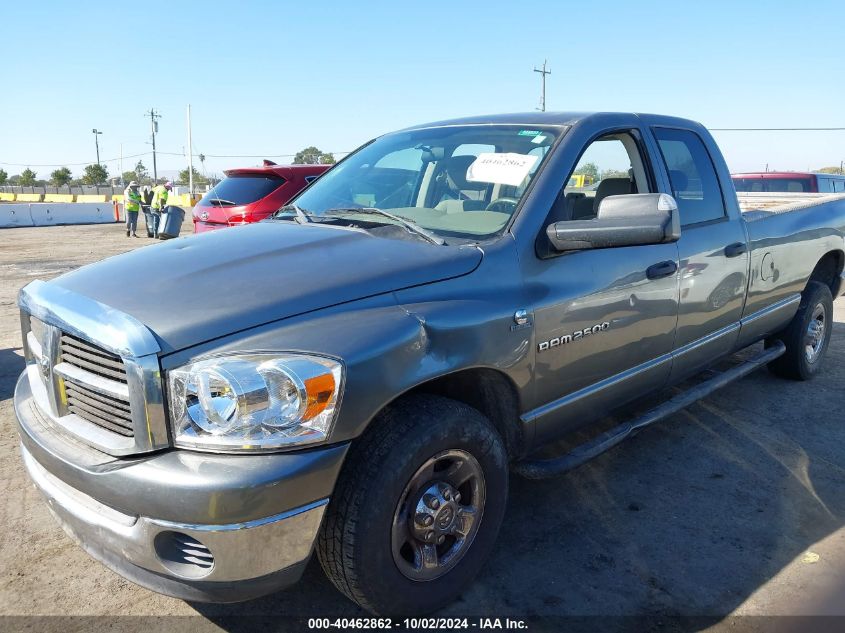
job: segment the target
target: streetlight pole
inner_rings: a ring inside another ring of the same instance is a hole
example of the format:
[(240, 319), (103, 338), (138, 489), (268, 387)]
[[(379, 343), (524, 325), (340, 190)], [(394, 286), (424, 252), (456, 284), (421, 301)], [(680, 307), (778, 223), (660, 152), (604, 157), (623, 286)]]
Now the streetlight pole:
[(99, 153), (98, 140), (98, 136), (102, 134), (102, 132), (97, 130), (96, 128), (92, 129), (92, 131), (95, 137), (95, 143), (97, 162), (98, 167), (100, 164)]
[(193, 164), (192, 141), (191, 118), (191, 107), (189, 103), (187, 106), (187, 123), (188, 145), (188, 159), (189, 193), (192, 197), (194, 192), (193, 173)]

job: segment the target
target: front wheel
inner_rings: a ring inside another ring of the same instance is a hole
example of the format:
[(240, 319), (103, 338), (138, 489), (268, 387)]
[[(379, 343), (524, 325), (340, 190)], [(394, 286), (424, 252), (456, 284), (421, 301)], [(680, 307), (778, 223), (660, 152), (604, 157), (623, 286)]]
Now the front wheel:
[(773, 340), (781, 340), (787, 346), (784, 354), (769, 364), (769, 369), (777, 375), (797, 380), (807, 380), (813, 377), (819, 370), (828, 347), (832, 332), (833, 300), (829, 287), (823, 283), (810, 281), (803, 292), (799, 309), (788, 326), (772, 339), (766, 341), (767, 345)]
[(318, 557), (326, 574), (339, 590), (368, 611), (381, 615), (416, 615), (432, 612), (454, 600), (477, 574), (493, 547), (504, 514), (508, 488), (507, 456), (502, 440), (490, 422), (478, 411), (462, 403), (433, 395), (412, 395), (388, 407), (352, 447), (341, 474), (318, 541)]

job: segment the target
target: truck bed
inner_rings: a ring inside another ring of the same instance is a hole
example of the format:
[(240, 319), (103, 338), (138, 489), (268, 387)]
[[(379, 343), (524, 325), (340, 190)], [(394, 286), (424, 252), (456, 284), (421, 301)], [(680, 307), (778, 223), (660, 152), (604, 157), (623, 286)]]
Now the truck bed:
[[(741, 211), (745, 214), (757, 212), (780, 213), (813, 207), (828, 202), (845, 199), (845, 194), (792, 192), (737, 192), (737, 197)], [(760, 217), (766, 217), (767, 213), (755, 214), (750, 217), (744, 214), (746, 221), (752, 221)]]
[(751, 314), (777, 302), (800, 293), (817, 264), (827, 253), (842, 252), (845, 245), (845, 195), (824, 193), (773, 193), (751, 192), (737, 195), (747, 228), (751, 253), (750, 279), (747, 296), (745, 314)]

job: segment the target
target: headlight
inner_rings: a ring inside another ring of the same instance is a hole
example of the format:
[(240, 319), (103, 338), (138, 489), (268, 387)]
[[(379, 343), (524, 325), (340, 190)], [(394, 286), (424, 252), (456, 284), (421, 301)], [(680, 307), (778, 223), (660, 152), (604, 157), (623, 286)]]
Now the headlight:
[(264, 450), (324, 441), (328, 436), (340, 398), (344, 367), (337, 361), (322, 357), (291, 354), (254, 353), (205, 359), (168, 372), (169, 400), (175, 444), (181, 447), (209, 450), (232, 451)]

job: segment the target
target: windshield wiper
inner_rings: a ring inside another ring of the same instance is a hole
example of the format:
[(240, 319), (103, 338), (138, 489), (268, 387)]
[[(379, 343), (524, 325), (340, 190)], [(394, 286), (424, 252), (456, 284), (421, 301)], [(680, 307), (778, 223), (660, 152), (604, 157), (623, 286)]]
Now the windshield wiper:
[(294, 203), (289, 203), (278, 210), (276, 214), (285, 212), (293, 210), (296, 215), (296, 221), (301, 224), (310, 223), (313, 221), (311, 217), (297, 205)]
[(374, 207), (346, 207), (340, 208), (330, 209), (324, 212), (327, 215), (334, 215), (350, 213), (368, 213), (382, 215), (398, 223), (411, 232), (418, 234), (434, 244), (441, 245), (445, 245), (446, 241), (431, 232), (408, 219)]
[(237, 203), (231, 201), (218, 198), (210, 198), (209, 201), (213, 203), (218, 203), (219, 206), (237, 206)]

